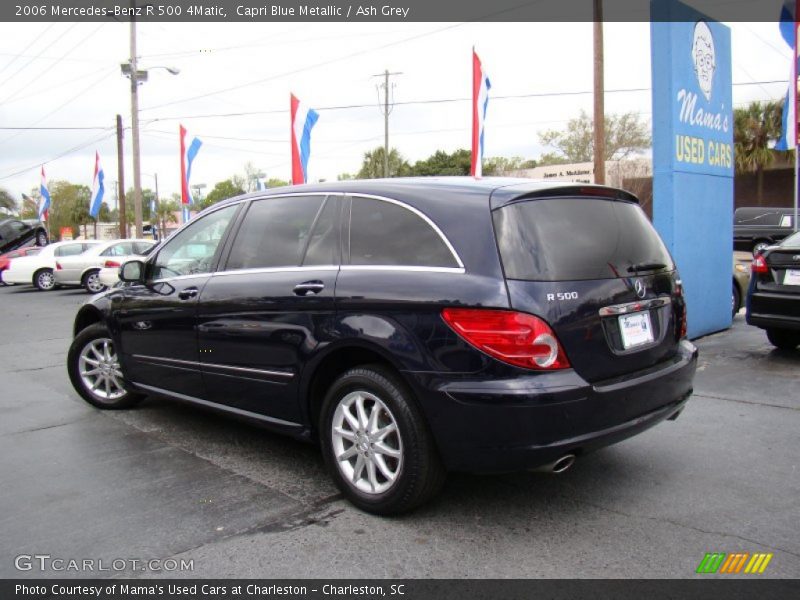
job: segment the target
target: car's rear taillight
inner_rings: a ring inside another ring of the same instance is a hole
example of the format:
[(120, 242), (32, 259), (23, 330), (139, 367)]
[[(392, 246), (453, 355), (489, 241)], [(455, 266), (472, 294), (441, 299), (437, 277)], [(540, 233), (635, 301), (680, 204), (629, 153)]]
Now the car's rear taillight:
[(456, 333), (473, 346), (491, 356), (506, 363), (525, 368), (540, 370), (551, 370), (569, 368), (570, 364), (562, 348), (550, 326), (543, 320), (530, 314), (500, 310), (447, 308), (442, 311), (442, 316), (445, 321)]
[[(688, 327), (687, 322), (687, 309), (685, 301), (681, 303), (683, 304), (680, 318), (678, 336), (679, 341), (687, 337), (687, 331)], [(675, 282), (675, 293), (682, 299), (684, 299), (684, 292), (681, 279), (677, 279)]]
[(62, 270), (62, 267), (60, 263), (58, 262), (56, 262), (56, 270)]
[(105, 269), (106, 268), (117, 268), (121, 266), (121, 263), (118, 261), (110, 260), (106, 260), (104, 264)]
[(758, 255), (754, 257), (752, 262), (751, 269), (753, 274), (768, 274), (769, 270), (767, 263), (763, 255)]

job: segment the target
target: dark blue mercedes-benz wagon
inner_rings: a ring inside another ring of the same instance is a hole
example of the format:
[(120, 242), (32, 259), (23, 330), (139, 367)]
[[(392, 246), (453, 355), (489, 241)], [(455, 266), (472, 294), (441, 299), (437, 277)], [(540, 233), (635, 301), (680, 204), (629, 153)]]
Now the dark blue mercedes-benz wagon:
[(668, 251), (631, 194), (607, 187), (512, 179), (422, 178), (335, 182), (275, 189), (230, 199), (210, 207), (161, 244), (145, 259), (125, 263), (119, 273), (125, 284), (93, 298), (77, 314), (67, 365), (71, 381), (83, 398), (99, 408), (130, 408), (145, 395), (157, 395), (215, 409), (321, 445), (332, 478), (352, 503), (373, 513), (388, 514), (415, 508), (440, 490), (446, 471), (499, 472), (539, 468), (559, 473), (583, 454), (632, 436), (680, 412), (691, 393), (698, 352), (686, 338), (686, 312), (680, 279)]

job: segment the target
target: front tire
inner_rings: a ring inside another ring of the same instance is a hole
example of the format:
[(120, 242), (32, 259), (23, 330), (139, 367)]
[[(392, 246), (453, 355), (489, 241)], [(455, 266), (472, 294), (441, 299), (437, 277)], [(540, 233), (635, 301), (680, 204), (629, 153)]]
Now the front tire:
[(45, 231), (39, 230), (36, 235), (36, 245), (40, 247), (46, 246), (48, 243), (48, 239), (47, 235)]
[(408, 511), (426, 502), (441, 490), (446, 474), (422, 414), (406, 385), (391, 370), (379, 365), (368, 365), (348, 370), (334, 382), (325, 398), (321, 412), (320, 429), (323, 453), (328, 470), (336, 485), (353, 504), (370, 513), (388, 515)]
[(122, 374), (113, 342), (106, 327), (98, 323), (83, 329), (74, 339), (68, 352), (67, 367), (70, 380), (76, 391), (89, 403), (101, 409), (119, 409), (128, 408), (138, 403), (143, 397), (129, 390)]
[(108, 288), (99, 280), (99, 270), (93, 270), (84, 275), (82, 282), (82, 285), (87, 292), (91, 294), (96, 294), (104, 291)]
[(798, 331), (771, 329), (767, 329), (766, 332), (768, 339), (773, 346), (785, 351), (793, 351), (800, 343), (800, 332)]
[(52, 269), (41, 269), (35, 273), (33, 277), (33, 284), (39, 291), (51, 291), (56, 287), (56, 283), (53, 271)]

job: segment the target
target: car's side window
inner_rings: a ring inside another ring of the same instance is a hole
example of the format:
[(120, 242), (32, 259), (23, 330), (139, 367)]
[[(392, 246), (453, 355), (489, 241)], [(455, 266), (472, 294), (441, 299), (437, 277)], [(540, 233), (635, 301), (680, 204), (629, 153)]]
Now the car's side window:
[(437, 231), (422, 217), (404, 206), (381, 200), (354, 196), (352, 200), (349, 244), (351, 265), (434, 267), (445, 267), (456, 268), (460, 266), (452, 252)]
[(213, 212), (198, 219), (177, 234), (159, 251), (150, 268), (149, 279), (155, 280), (210, 272), (219, 245), (236, 212), (238, 205), (231, 205)]
[(329, 196), (326, 200), (317, 217), (310, 235), (302, 266), (340, 265), (340, 256), (339, 214), (341, 207), (341, 196)]
[(101, 253), (102, 256), (124, 256), (128, 255), (133, 254), (131, 242), (121, 242), (123, 243), (116, 244), (108, 248)]
[(20, 221), (11, 221), (10, 225), (12, 230), (16, 233), (22, 233), (22, 232), (27, 230), (28, 226), (22, 222)]
[(87, 246), (83, 244), (78, 243), (76, 244), (69, 244), (58, 248), (54, 250), (54, 255), (60, 257), (73, 256), (78, 255), (85, 251)]
[(233, 243), (225, 270), (286, 267), (300, 266), (309, 238), (309, 233), (322, 206), (325, 196), (292, 196), (260, 199), (252, 202)]

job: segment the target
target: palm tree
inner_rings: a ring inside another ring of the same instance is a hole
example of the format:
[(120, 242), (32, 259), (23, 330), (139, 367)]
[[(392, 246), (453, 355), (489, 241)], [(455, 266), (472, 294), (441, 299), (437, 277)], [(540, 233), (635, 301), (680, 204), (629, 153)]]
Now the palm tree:
[(750, 103), (747, 107), (734, 110), (734, 143), (735, 163), (737, 172), (755, 172), (757, 177), (757, 204), (761, 206), (763, 198), (763, 170), (772, 163), (775, 157), (775, 151), (769, 147), (780, 137), (782, 122), (782, 103), (778, 101), (761, 102), (756, 101)]
[[(364, 159), (360, 171), (355, 177), (359, 179), (367, 179), (380, 178), (384, 177), (384, 156), (385, 152), (384, 147), (380, 146), (364, 154)], [(394, 177), (406, 175), (409, 170), (409, 165), (397, 149), (393, 148), (389, 152), (388, 160), (389, 172), (389, 177)]]
[(166, 200), (162, 199), (157, 202), (156, 207), (156, 216), (160, 231), (161, 236), (166, 236), (166, 229), (167, 223), (175, 223), (179, 222), (175, 213), (181, 210), (180, 204), (175, 200)]

